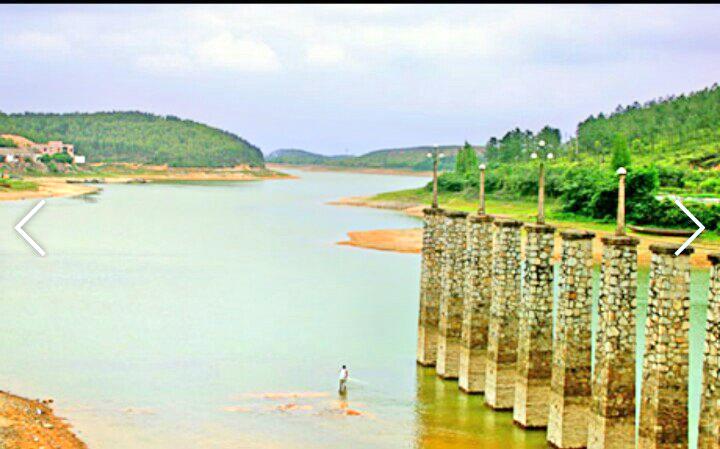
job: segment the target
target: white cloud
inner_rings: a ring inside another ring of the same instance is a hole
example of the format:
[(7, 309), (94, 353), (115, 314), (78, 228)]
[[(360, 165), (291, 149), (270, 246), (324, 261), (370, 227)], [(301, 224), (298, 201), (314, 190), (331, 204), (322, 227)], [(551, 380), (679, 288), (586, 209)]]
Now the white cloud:
[(69, 51), (71, 47), (69, 41), (61, 34), (33, 32), (21, 32), (17, 34), (10, 34), (3, 39), (6, 50), (15, 50), (26, 53), (50, 54), (55, 53), (65, 53)]
[(336, 44), (315, 44), (307, 48), (305, 56), (307, 62), (312, 65), (323, 67), (328, 67), (346, 65), (349, 61), (343, 47)]
[(273, 71), (280, 69), (280, 63), (276, 54), (271, 47), (263, 42), (249, 39), (238, 38), (229, 33), (224, 33), (200, 43), (193, 51), (199, 64), (204, 68), (217, 69), (226, 69), (236, 71), (250, 71), (254, 72)]

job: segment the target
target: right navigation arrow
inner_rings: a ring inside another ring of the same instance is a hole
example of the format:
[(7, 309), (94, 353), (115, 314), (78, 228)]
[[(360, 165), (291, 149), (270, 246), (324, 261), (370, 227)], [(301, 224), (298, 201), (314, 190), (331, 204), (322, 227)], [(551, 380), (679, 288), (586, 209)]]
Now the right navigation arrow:
[(695, 223), (698, 228), (676, 251), (675, 254), (677, 256), (681, 254), (692, 242), (696, 238), (705, 230), (705, 226), (684, 206), (678, 198), (675, 198), (675, 202), (678, 207)]

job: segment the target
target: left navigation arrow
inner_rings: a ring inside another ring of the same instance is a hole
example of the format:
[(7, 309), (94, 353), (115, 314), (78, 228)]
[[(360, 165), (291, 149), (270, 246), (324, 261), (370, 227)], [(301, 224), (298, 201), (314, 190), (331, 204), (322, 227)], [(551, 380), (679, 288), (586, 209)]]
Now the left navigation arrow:
[(40, 202), (36, 204), (28, 214), (20, 220), (14, 228), (17, 233), (41, 256), (45, 256), (46, 254), (44, 250), (33, 239), (23, 230), (23, 226), (45, 205), (45, 200), (41, 200)]

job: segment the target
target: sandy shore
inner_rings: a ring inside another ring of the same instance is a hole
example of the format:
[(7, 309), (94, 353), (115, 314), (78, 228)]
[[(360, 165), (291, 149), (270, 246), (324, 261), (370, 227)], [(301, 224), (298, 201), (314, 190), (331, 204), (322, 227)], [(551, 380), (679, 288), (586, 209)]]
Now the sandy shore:
[(26, 178), (24, 179), (38, 184), (38, 190), (0, 190), (0, 201), (11, 201), (54, 197), (75, 196), (97, 192), (101, 189), (97, 185), (74, 184), (68, 184), (65, 178), (41, 178)]
[[(101, 191), (101, 184), (121, 184), (149, 182), (160, 182), (185, 181), (189, 182), (242, 181), (293, 179), (297, 177), (283, 173), (266, 171), (254, 172), (244, 167), (221, 169), (192, 168), (182, 169), (175, 169), (164, 167), (138, 166), (134, 168), (139, 170), (137, 174), (103, 176), (91, 172), (81, 173), (73, 177), (54, 177), (50, 176), (34, 177), (23, 177), (24, 180), (33, 182), (38, 185), (38, 190), (6, 190), (0, 189), (0, 201), (8, 201), (82, 195)], [(78, 182), (99, 178), (102, 182), (95, 184)]]
[[(338, 242), (339, 244), (377, 250), (420, 254), (422, 247), (422, 228), (412, 228), (410, 229), (392, 229), (348, 232), (349, 240)], [(369, 207), (397, 210), (412, 216), (421, 217), (424, 206), (413, 204), (390, 202), (375, 202), (363, 197), (349, 197), (328, 203), (334, 205)], [(687, 238), (679, 237), (664, 237), (650, 236), (628, 232), (634, 237), (638, 238), (640, 242), (638, 249), (638, 263), (642, 266), (649, 266), (651, 256), (649, 245), (657, 243), (674, 243), (681, 244)], [(695, 267), (710, 267), (707, 254), (719, 251), (717, 246), (697, 244), (693, 246), (695, 250), (691, 257), (691, 264)], [(602, 245), (600, 239), (611, 232), (593, 231), (597, 235), (593, 242), (593, 256), (595, 261), (599, 263), (602, 257)], [(556, 261), (560, 259), (561, 238), (557, 232), (554, 257)], [(560, 230), (570, 229), (570, 226), (565, 225), (561, 222), (549, 222)]]
[(63, 419), (55, 416), (49, 405), (50, 401), (40, 401), (25, 399), (7, 392), (0, 392), (0, 447), (4, 449), (84, 449), (88, 447), (74, 435), (69, 426)]

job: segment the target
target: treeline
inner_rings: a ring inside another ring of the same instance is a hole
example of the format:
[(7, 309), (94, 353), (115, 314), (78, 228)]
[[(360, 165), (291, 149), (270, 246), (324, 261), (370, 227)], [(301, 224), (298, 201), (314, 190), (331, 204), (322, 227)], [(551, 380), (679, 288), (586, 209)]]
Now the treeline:
[[(418, 147), (377, 150), (359, 156), (347, 155), (326, 156), (302, 150), (278, 150), (268, 155), (267, 160), (269, 162), (297, 165), (320, 165), (347, 168), (374, 168), (425, 171), (432, 170), (432, 159), (427, 157), (427, 153), (435, 151), (433, 146), (420, 146)], [(442, 145), (437, 149), (446, 156), (440, 159), (439, 166), (441, 170), (450, 170), (454, 169), (457, 153), (462, 147), (458, 145)], [(482, 152), (482, 147), (473, 147), (476, 153)]]
[[(486, 176), (486, 192), (502, 198), (515, 199), (535, 196), (538, 188), (538, 162), (530, 156), (535, 153), (546, 162), (546, 192), (549, 197), (558, 199), (556, 214), (571, 214), (600, 221), (614, 220), (617, 203), (617, 177), (614, 170), (621, 166), (628, 168), (628, 221), (635, 224), (687, 228), (694, 226), (666, 195), (671, 193), (698, 197), (720, 195), (720, 170), (714, 170), (720, 163), (720, 90), (715, 86), (686, 96), (671, 97), (619, 108), (612, 115), (592, 117), (579, 124), (577, 137), (562, 141), (559, 130), (548, 125), (535, 132), (515, 128), (499, 138), (492, 137), (486, 144), (485, 161), (489, 167)], [(476, 197), (478, 188), (478, 170), (455, 167), (453, 171), (442, 173), (438, 182), (440, 190)], [(684, 201), (686, 205), (711, 231), (720, 228), (720, 206), (705, 204), (700, 199)], [(546, 159), (549, 153), (553, 154), (553, 159)]]
[(245, 140), (231, 133), (189, 120), (184, 120), (174, 116), (161, 116), (140, 112), (101, 112), (87, 113), (48, 114), (44, 113), (0, 114), (0, 133), (17, 134), (37, 142), (45, 142), (51, 140), (61, 140), (75, 145), (76, 152), (86, 156), (88, 161), (127, 162), (154, 164), (166, 164), (177, 167), (190, 166), (218, 167), (245, 164), (253, 166), (264, 166), (264, 159), (260, 150)]
[(671, 162), (697, 167), (712, 168), (720, 163), (720, 88), (715, 85), (688, 95), (670, 96), (649, 101), (643, 104), (638, 102), (625, 106), (618, 106), (614, 112), (607, 116), (601, 113), (596, 116), (591, 116), (578, 125), (577, 134), (577, 145), (578, 151), (594, 154), (608, 154), (614, 135), (621, 134), (627, 138), (633, 155), (655, 157)]

